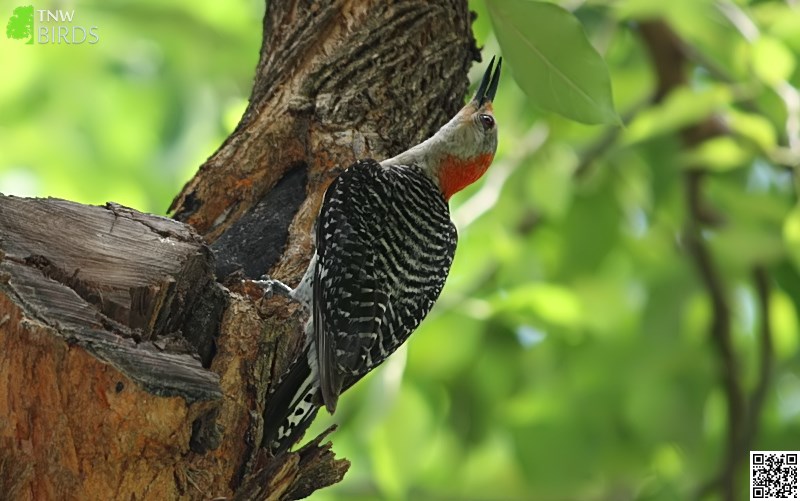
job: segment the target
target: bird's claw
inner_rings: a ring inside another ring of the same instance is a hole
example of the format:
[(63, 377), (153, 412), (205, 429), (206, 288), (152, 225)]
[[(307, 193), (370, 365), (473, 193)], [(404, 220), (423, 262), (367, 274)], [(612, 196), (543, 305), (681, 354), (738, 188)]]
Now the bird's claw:
[(253, 280), (252, 282), (261, 288), (263, 292), (262, 298), (269, 299), (277, 295), (285, 297), (290, 297), (292, 290), (290, 287), (278, 280), (272, 279), (268, 275), (264, 275), (258, 280)]

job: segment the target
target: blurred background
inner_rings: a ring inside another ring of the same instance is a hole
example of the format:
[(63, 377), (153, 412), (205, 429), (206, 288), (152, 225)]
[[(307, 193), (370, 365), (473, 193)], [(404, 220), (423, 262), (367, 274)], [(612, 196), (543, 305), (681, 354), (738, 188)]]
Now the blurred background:
[[(321, 413), (311, 433), (338, 421), (334, 450), (354, 463), (343, 483), (315, 494), (312, 499), (606, 500), (718, 498), (715, 482), (729, 455), (731, 422), (739, 420), (752, 450), (800, 449), (800, 366), (798, 320), (800, 301), (800, 209), (796, 201), (800, 135), (800, 6), (795, 1), (613, 0), (557, 2), (576, 16), (609, 68), (616, 107), (625, 125), (583, 125), (536, 107), (517, 82), (526, 70), (513, 62), (504, 74), (495, 107), (501, 131), (498, 157), (483, 181), (454, 197), (452, 207), (461, 238), (456, 259), (441, 300), (404, 350), (342, 397), (335, 419)], [(0, 193), (24, 196), (53, 196), (95, 205), (111, 201), (163, 215), (173, 196), (234, 128), (246, 106), (260, 44), (264, 2), (54, 1), (48, 8), (75, 9), (77, 17), (100, 27), (96, 45), (29, 45), (3, 37), (0, 62)], [(686, 80), (657, 98), (656, 65), (640, 33), (643, 21), (662, 18), (686, 52)], [(486, 2), (470, 1), (478, 16), (472, 28), (484, 54), (502, 54)], [(694, 144), (684, 130), (712, 118), (726, 134)], [(735, 469), (743, 498), (748, 480), (745, 460)], [(697, 171), (704, 171), (698, 202), (692, 187)], [(470, 75), (474, 85), (485, 67), (477, 64)], [(15, 6), (5, 3), (0, 11), (5, 21)]]

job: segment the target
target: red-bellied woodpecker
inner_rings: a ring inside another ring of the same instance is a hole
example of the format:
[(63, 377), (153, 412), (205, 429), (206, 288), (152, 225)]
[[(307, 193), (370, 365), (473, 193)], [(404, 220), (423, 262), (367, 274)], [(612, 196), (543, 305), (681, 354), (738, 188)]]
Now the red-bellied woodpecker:
[(383, 161), (361, 160), (344, 170), (327, 189), (316, 225), (315, 253), (300, 284), (293, 290), (274, 279), (259, 282), (267, 291), (285, 295), (300, 302), (311, 313), (306, 329), (306, 356), (297, 360), (268, 396), (265, 414), (263, 445), (275, 451), (287, 449), (300, 438), (322, 404), (333, 414), (340, 394), (381, 363), (407, 339), (429, 312), (444, 286), (456, 248), (457, 232), (450, 218), (448, 202), (451, 196), (478, 179), (492, 163), (497, 144), (497, 128), (492, 106), (499, 79), (502, 58), (492, 73), (494, 58), (485, 73), (475, 97), (432, 137), (395, 157)]

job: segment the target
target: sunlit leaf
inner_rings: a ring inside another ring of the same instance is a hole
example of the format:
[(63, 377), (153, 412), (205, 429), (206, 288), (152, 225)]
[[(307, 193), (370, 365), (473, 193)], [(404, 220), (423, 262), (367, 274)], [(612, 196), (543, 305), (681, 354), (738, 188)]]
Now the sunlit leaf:
[(726, 425), (725, 409), (726, 403), (721, 390), (716, 390), (709, 395), (706, 401), (704, 412), (704, 421), (703, 426), (705, 434), (710, 438), (716, 438), (723, 435)]
[(633, 144), (652, 137), (673, 132), (692, 124), (698, 123), (713, 113), (724, 109), (725, 105), (731, 101), (732, 97), (730, 90), (722, 86), (712, 86), (701, 91), (697, 91), (684, 87), (680, 87), (669, 94), (659, 105), (649, 108), (638, 115), (626, 130), (623, 137), (628, 144)]
[(752, 63), (754, 71), (758, 77), (765, 82), (772, 85), (776, 85), (787, 80), (795, 69), (795, 56), (778, 39), (766, 36), (762, 36), (755, 43), (753, 47)]
[(513, 289), (496, 300), (497, 307), (502, 311), (513, 311), (520, 314), (527, 313), (553, 324), (566, 327), (573, 327), (578, 325), (581, 320), (582, 312), (582, 306), (577, 296), (567, 288), (551, 284), (540, 283), (526, 285)]
[(680, 475), (684, 467), (684, 463), (681, 452), (673, 445), (665, 444), (658, 449), (654, 456), (652, 461), (654, 470), (660, 475), (670, 477), (676, 477)]
[(769, 34), (779, 39), (790, 49), (794, 52), (800, 51), (800, 12), (790, 4), (779, 2), (766, 2), (759, 4), (754, 4), (753, 15), (760, 26), (768, 27)]
[(716, 171), (725, 171), (746, 166), (753, 159), (753, 154), (740, 142), (730, 137), (719, 137), (702, 142), (699, 146), (686, 151), (681, 157), (682, 165), (688, 168), (699, 168)]
[(697, 346), (701, 345), (706, 341), (708, 328), (712, 320), (711, 306), (707, 295), (696, 293), (688, 297), (683, 310), (681, 331), (683, 336), (687, 342)]
[(799, 340), (798, 337), (798, 323), (797, 312), (791, 299), (788, 295), (779, 290), (772, 292), (769, 314), (773, 329), (773, 341), (775, 353), (780, 359), (785, 360), (789, 359), (797, 353)]
[(800, 267), (800, 205), (797, 205), (787, 216), (783, 228), (783, 237), (790, 256), (794, 263), (795, 267)]
[(777, 139), (774, 125), (764, 116), (752, 113), (746, 113), (733, 110), (726, 113), (727, 124), (731, 130), (755, 143), (763, 152), (770, 152), (777, 144)]
[(577, 121), (590, 124), (605, 123), (620, 123), (614, 108), (610, 80), (605, 62), (588, 40), (579, 21), (570, 13), (557, 5), (529, 0), (487, 0), (487, 4), (500, 45), (517, 82), (537, 106), (563, 115)]

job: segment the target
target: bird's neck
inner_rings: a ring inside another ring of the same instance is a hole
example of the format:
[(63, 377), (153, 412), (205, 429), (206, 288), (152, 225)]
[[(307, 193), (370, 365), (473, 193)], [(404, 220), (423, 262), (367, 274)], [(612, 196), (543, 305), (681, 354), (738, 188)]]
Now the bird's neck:
[(380, 163), (385, 166), (400, 165), (414, 165), (419, 167), (439, 188), (445, 200), (449, 200), (454, 194), (476, 181), (485, 173), (492, 161), (493, 153), (478, 153), (469, 157), (463, 158), (453, 153), (459, 149), (450, 144), (446, 137), (437, 134), (429, 139), (394, 157)]
[(382, 166), (403, 165), (414, 165), (420, 168), (439, 188), (444, 198), (448, 200), (456, 193), (481, 177), (491, 164), (493, 154), (473, 151), (468, 153), (462, 143), (463, 139), (456, 133), (459, 117), (456, 116), (431, 137), (423, 142), (394, 157), (381, 162)]
[(492, 162), (493, 156), (491, 153), (484, 153), (465, 159), (452, 155), (441, 157), (437, 171), (438, 183), (445, 200), (449, 200), (453, 195), (478, 180), (486, 171)]

